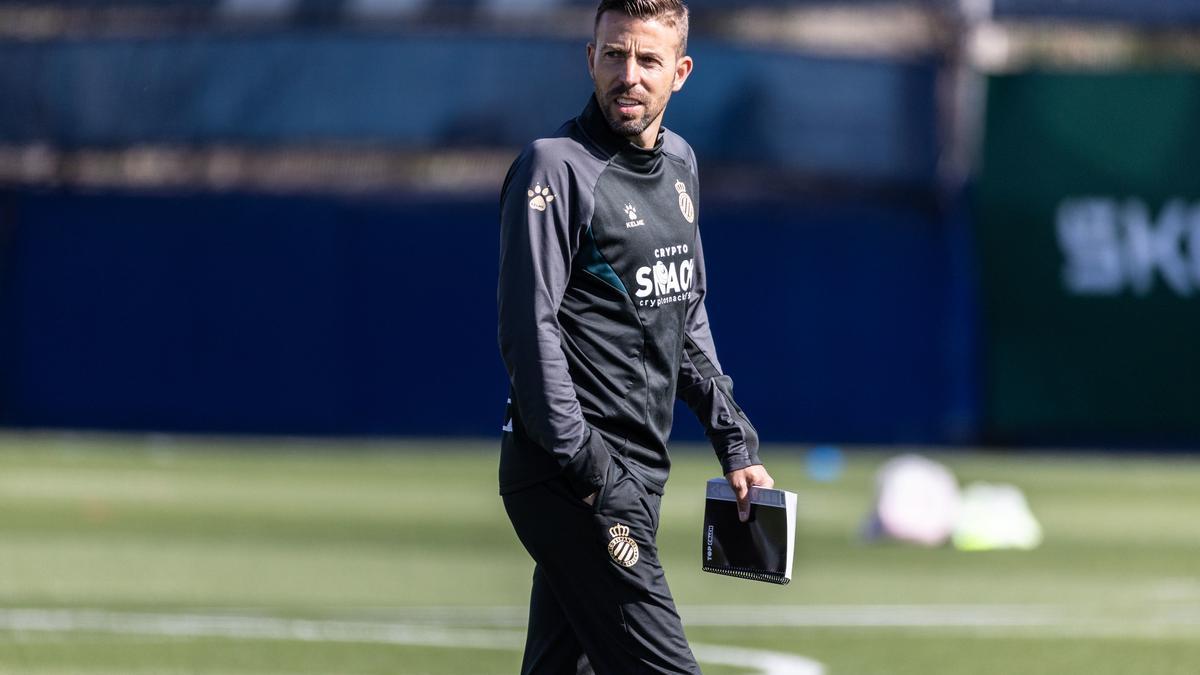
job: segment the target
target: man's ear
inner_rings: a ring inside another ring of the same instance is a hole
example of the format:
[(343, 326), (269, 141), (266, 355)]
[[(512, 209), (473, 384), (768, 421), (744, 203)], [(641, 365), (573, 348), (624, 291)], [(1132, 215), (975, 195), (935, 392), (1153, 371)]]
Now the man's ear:
[(675, 67), (675, 79), (672, 88), (673, 93), (681, 90), (685, 82), (688, 78), (693, 69), (694, 63), (692, 57), (685, 55), (677, 60)]
[(586, 46), (587, 64), (589, 75), (594, 81), (595, 76), (594, 71), (594, 63), (595, 45), (593, 42), (589, 42)]

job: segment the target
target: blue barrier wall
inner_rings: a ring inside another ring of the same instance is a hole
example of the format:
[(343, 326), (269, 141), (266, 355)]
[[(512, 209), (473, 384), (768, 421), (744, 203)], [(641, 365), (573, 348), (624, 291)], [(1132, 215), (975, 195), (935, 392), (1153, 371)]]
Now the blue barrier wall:
[[(494, 201), (433, 200), (420, 197), (373, 201), (240, 195), (135, 195), (60, 193), (0, 193), (4, 246), (0, 273), (0, 423), (14, 426), (316, 434), (497, 434), (507, 386), (495, 343), (496, 209)], [(738, 397), (767, 440), (912, 441), (956, 440), (969, 362), (959, 352), (962, 308), (954, 304), (954, 227), (927, 204), (800, 203), (706, 205), (702, 221), (712, 285), (709, 308), (722, 361), (735, 380)], [(676, 425), (677, 437), (700, 438), (699, 427), (688, 415)]]
[(709, 307), (723, 367), (734, 376), (737, 396), (765, 438), (859, 442), (907, 442), (962, 441), (970, 432), (973, 383), (971, 348), (970, 276), (956, 269), (964, 257), (963, 222), (940, 214), (932, 205), (799, 202), (768, 205), (713, 205), (705, 211), (704, 234), (712, 288)]
[(3, 421), (14, 425), (306, 433), (481, 433), (503, 414), (504, 379), (494, 345), (495, 209), (489, 204), (408, 200), (401, 206), (351, 204), (334, 200), (213, 197), (86, 196), (82, 195), (18, 195), (13, 213), (17, 223), (6, 269), (4, 377), (0, 407)]

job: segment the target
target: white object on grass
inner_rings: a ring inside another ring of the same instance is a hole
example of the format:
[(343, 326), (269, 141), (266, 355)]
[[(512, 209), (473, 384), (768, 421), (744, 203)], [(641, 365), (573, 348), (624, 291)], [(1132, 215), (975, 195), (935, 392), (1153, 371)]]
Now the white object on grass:
[(942, 464), (916, 454), (904, 454), (889, 460), (879, 470), (876, 476), (876, 498), (872, 513), (868, 517), (864, 534), (870, 538), (887, 538), (927, 546), (936, 546), (944, 544), (954, 530), (959, 514), (960, 494), (957, 482), (952, 472)]

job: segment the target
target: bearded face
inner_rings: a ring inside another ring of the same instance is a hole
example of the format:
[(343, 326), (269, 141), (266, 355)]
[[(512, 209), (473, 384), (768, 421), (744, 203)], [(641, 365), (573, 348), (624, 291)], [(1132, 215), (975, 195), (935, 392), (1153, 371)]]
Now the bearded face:
[(594, 82), (596, 99), (607, 121), (614, 132), (643, 147), (651, 147), (655, 142), (663, 113), (672, 93), (679, 90), (691, 70), (691, 57), (677, 55), (681, 37), (677, 29), (656, 19), (642, 20), (607, 11), (597, 25), (596, 42), (588, 48), (589, 66)]

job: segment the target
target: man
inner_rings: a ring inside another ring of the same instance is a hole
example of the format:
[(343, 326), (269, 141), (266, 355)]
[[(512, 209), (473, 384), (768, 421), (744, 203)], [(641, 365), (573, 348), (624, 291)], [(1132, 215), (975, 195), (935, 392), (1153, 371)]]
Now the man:
[(502, 192), (498, 338), (512, 387), (500, 458), (500, 492), (518, 537), (536, 562), (522, 673), (698, 673), (659, 562), (655, 540), (669, 460), (666, 447), (676, 395), (685, 401), (703, 424), (745, 514), (749, 486), (774, 484), (757, 457), (758, 435), (732, 397), (732, 384), (717, 362), (704, 304), (706, 278), (697, 223), (695, 154), (681, 138), (661, 126), (669, 96), (682, 88), (694, 65), (686, 50), (688, 12), (680, 0), (603, 0), (597, 10), (594, 42), (587, 46), (588, 66), (596, 91), (580, 116), (527, 147), (510, 169)]

